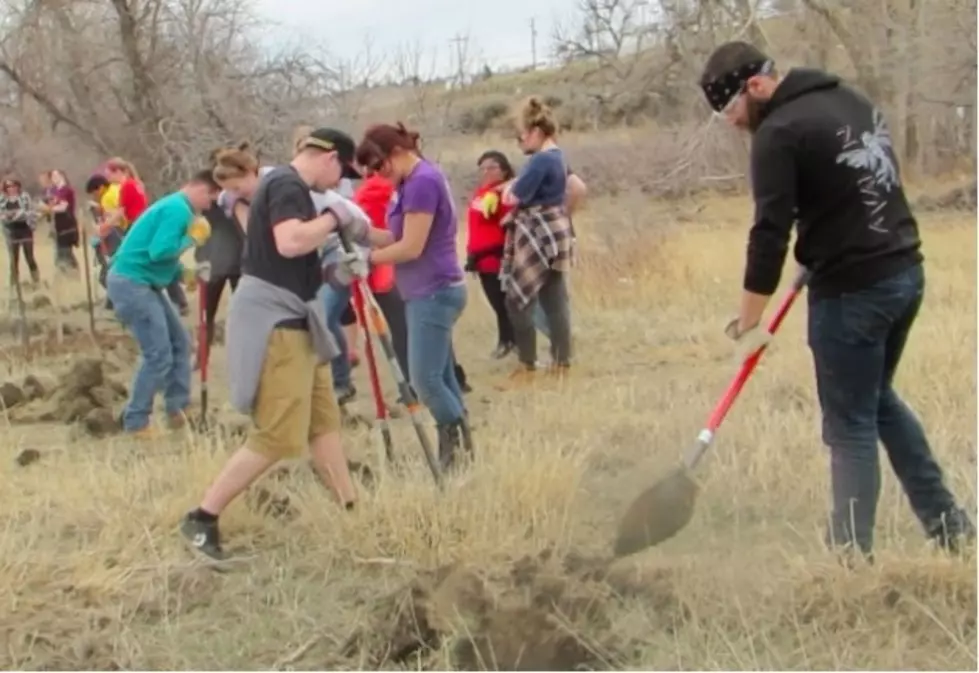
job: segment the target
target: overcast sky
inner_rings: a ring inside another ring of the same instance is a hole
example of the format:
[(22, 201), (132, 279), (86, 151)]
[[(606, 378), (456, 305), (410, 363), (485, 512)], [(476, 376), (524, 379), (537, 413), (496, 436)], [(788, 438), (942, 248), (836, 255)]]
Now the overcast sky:
[(459, 34), (470, 36), (470, 53), (480, 55), (478, 62), (486, 62), (493, 66), (514, 66), (530, 64), (532, 55), (530, 20), (536, 21), (538, 62), (542, 62), (550, 56), (553, 27), (562, 16), (566, 21), (574, 16), (576, 0), (485, 0), (469, 2), (462, 0), (278, 0), (253, 0), (264, 17), (274, 23), (267, 36), (271, 43), (292, 43), (296, 37), (305, 36), (320, 41), (331, 53), (356, 54), (362, 51), (365, 39), (370, 36), (377, 51), (394, 51), (401, 45), (419, 40), (427, 51), (436, 56), (439, 69), (444, 73), (455, 66), (452, 38)]

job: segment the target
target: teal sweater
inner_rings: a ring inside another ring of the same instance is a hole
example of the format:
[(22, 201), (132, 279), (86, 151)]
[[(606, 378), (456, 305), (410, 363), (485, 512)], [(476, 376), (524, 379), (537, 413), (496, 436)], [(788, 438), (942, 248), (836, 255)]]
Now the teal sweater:
[(137, 283), (162, 288), (170, 284), (182, 271), (180, 256), (194, 244), (187, 231), (195, 216), (194, 210), (183, 192), (175, 192), (156, 201), (133, 222), (118, 249), (112, 258), (111, 272)]

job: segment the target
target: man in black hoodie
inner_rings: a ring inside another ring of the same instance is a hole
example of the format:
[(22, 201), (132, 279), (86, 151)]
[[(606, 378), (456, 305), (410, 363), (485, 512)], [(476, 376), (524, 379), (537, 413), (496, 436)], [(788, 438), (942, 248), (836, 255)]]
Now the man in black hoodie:
[(878, 439), (882, 442), (892, 465), (926, 533), (944, 547), (954, 548), (960, 537), (975, 537), (972, 523), (943, 483), (943, 477), (918, 418), (893, 390), (893, 377), (923, 298), (924, 278), (917, 225), (904, 195), (898, 165), (883, 116), (871, 102), (830, 74), (812, 69), (793, 69), (781, 76), (770, 58), (750, 44), (732, 41), (717, 48), (704, 67), (700, 85), (713, 110), (732, 124), (752, 134), (751, 179), (756, 214), (750, 234), (739, 317), (729, 325), (728, 335), (737, 340), (759, 326), (763, 311), (778, 285), (793, 225), (797, 221), (796, 261), (813, 272), (808, 291), (809, 316), (808, 341), (813, 354), (818, 394), (823, 418), (823, 441), (830, 448), (833, 506), (827, 543), (871, 554), (880, 481)]

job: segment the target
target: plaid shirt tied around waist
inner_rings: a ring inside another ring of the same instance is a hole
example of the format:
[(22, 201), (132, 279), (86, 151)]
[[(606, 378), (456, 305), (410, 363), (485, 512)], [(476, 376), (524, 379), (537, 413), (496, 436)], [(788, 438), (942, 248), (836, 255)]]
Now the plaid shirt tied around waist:
[(560, 206), (520, 208), (510, 214), (502, 223), (506, 232), (500, 276), (503, 290), (509, 304), (520, 311), (535, 299), (547, 276), (547, 271), (568, 272), (572, 266), (574, 254), (574, 237), (570, 221), (564, 208)]

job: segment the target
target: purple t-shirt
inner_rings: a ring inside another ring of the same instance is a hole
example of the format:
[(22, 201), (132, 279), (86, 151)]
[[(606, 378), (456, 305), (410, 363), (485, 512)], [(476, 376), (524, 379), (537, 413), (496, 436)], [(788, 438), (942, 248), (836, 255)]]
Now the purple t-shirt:
[(456, 243), (457, 225), (455, 204), (446, 178), (438, 168), (426, 160), (421, 160), (394, 192), (388, 212), (388, 227), (397, 242), (403, 237), (405, 213), (425, 213), (433, 215), (433, 222), (421, 254), (417, 259), (396, 265), (396, 284), (400, 294), (406, 300), (426, 297), (447, 286), (461, 282), (464, 277), (458, 258)]

